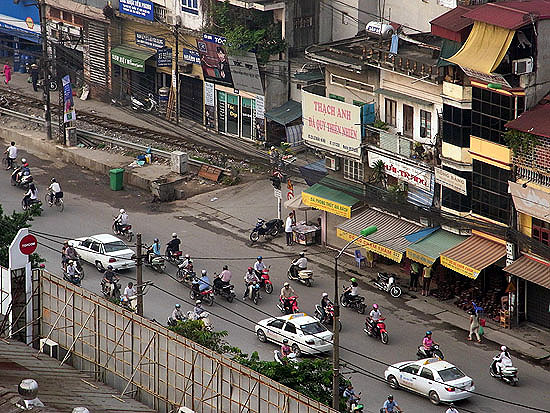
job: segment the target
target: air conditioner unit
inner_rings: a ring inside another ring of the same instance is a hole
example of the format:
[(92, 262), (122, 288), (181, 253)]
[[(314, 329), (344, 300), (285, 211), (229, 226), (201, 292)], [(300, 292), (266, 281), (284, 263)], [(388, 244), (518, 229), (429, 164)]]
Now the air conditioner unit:
[(523, 75), (521, 74), (531, 73), (533, 70), (534, 62), (533, 64), (533, 60), (532, 56), (527, 58), (515, 60), (512, 61), (513, 65), (513, 73), (517, 75)]
[(40, 344), (43, 353), (48, 355), (53, 358), (58, 359), (59, 359), (59, 354), (58, 352), (59, 348), (57, 343), (50, 339), (49, 339), (44, 338), (40, 340)]
[(339, 158), (326, 156), (325, 159), (325, 164), (326, 168), (331, 170), (336, 171), (340, 170), (340, 160)]

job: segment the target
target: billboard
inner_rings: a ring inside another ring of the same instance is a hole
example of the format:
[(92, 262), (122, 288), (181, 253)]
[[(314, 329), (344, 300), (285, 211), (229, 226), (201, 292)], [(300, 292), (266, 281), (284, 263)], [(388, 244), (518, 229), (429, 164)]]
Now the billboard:
[(229, 56), (229, 61), (231, 73), (235, 89), (246, 91), (259, 95), (263, 95), (264, 93), (262, 83), (255, 53), (248, 52), (240, 56)]
[(233, 81), (230, 68), (229, 61), (224, 45), (225, 43), (225, 38), (220, 36), (205, 33), (202, 40), (197, 38), (197, 47), (199, 52), (204, 79), (207, 82), (211, 82), (231, 87), (233, 87)]
[(0, 32), (13, 36), (22, 38), (36, 43), (40, 43), (41, 30), (40, 25), (39, 11), (35, 0), (21, 0), (17, 2), (10, 0), (1, 1), (0, 14)]
[(382, 161), (385, 167), (386, 174), (394, 177), (406, 182), (411, 185), (429, 192), (433, 192), (431, 187), (432, 173), (430, 172), (399, 161), (388, 156), (376, 153), (369, 149), (368, 158), (369, 167), (373, 168), (378, 161)]

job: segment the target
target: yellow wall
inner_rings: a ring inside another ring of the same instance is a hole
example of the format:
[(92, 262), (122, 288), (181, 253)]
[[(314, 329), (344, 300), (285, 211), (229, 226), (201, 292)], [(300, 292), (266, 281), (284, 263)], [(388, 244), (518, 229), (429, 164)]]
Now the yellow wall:
[(532, 217), (526, 214), (525, 214), (518, 212), (518, 218), (519, 230), (525, 235), (529, 237), (531, 237), (532, 229)]
[(444, 142), (442, 144), (442, 156), (446, 158), (454, 160), (458, 162), (466, 163), (471, 164), (471, 156), (469, 152), (469, 148), (465, 148), (457, 146)]
[(472, 87), (466, 87), (459, 84), (455, 84), (448, 82), (443, 81), (443, 95), (457, 101), (472, 101)]
[(492, 165), (504, 169), (511, 170), (511, 151), (508, 147), (485, 140), (471, 135), (470, 142), (470, 153), (472, 158)]

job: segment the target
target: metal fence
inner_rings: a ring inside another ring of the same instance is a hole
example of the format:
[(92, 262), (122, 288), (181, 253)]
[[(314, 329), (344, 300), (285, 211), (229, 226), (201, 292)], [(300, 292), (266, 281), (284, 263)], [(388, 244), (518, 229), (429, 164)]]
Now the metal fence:
[(63, 359), (62, 364), (68, 361), (77, 368), (94, 374), (96, 378), (119, 389), (121, 395), (129, 395), (162, 412), (176, 411), (182, 405), (196, 412), (241, 412), (336, 413), (336, 411), (177, 334), (154, 322), (127, 311), (97, 295), (68, 283), (45, 271), (40, 276), (41, 335), (58, 343)]

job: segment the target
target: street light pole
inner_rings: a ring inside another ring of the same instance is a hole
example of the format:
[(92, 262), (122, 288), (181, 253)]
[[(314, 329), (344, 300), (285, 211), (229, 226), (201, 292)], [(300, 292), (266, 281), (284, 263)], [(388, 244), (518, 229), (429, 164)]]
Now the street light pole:
[(340, 313), (338, 283), (339, 283), (338, 276), (338, 260), (347, 248), (358, 240), (372, 234), (377, 231), (377, 226), (370, 226), (360, 231), (360, 235), (350, 241), (336, 254), (334, 264), (334, 296), (333, 307), (334, 311), (333, 322), (333, 390), (332, 388), (333, 396), (333, 401), (332, 405), (333, 409), (339, 411), (339, 406), (340, 402), (339, 397), (339, 379), (340, 373), (339, 364), (340, 360), (339, 355), (339, 323)]
[(43, 88), (44, 104), (47, 139), (52, 140), (51, 110), (49, 89), (50, 85), (49, 78), (49, 69), (47, 37), (46, 3), (45, 0), (40, 0), (38, 5), (40, 14), (40, 19), (42, 42), (42, 68), (44, 80), (43, 81)]

